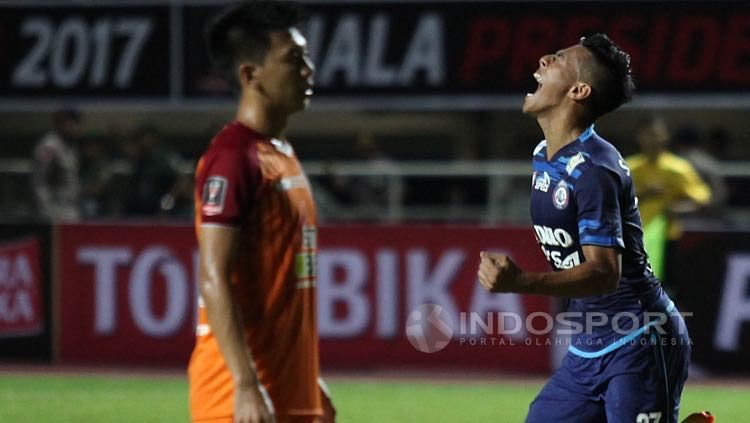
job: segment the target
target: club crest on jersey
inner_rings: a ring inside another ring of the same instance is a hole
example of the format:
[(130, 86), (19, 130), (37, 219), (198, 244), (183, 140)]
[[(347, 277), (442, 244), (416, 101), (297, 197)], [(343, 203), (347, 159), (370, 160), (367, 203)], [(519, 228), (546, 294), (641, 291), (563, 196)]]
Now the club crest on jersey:
[(535, 176), (534, 189), (539, 190), (543, 192), (548, 192), (549, 187), (551, 182), (549, 174), (545, 171), (542, 175), (535, 172)]
[(568, 205), (569, 201), (569, 194), (568, 189), (565, 182), (561, 181), (557, 186), (553, 193), (552, 197), (554, 206), (558, 209), (561, 210), (565, 209)]
[(227, 190), (228, 182), (226, 178), (219, 176), (211, 176), (206, 179), (203, 187), (202, 198), (202, 213), (209, 216), (217, 215), (223, 212)]

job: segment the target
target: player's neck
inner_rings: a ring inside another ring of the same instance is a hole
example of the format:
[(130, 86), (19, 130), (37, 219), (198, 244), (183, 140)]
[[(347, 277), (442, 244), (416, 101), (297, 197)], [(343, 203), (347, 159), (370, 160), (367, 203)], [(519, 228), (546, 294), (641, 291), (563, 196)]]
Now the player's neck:
[(580, 119), (573, 119), (571, 116), (562, 114), (550, 114), (552, 115), (537, 116), (537, 120), (545, 136), (547, 148), (547, 159), (551, 158), (562, 148), (566, 145), (576, 140), (590, 125), (590, 123), (583, 124)]
[(280, 113), (273, 110), (265, 104), (259, 104), (248, 99), (241, 99), (237, 109), (236, 120), (257, 132), (268, 137), (281, 138), (287, 126), (288, 115), (285, 113)]

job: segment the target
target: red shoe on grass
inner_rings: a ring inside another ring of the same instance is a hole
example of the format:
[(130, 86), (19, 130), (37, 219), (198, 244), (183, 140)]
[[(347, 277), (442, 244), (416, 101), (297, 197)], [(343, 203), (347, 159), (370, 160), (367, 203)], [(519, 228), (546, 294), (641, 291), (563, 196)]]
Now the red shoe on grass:
[(683, 423), (714, 423), (714, 416), (712, 416), (710, 412), (706, 411), (701, 411), (703, 412), (694, 413), (690, 415), (681, 422)]

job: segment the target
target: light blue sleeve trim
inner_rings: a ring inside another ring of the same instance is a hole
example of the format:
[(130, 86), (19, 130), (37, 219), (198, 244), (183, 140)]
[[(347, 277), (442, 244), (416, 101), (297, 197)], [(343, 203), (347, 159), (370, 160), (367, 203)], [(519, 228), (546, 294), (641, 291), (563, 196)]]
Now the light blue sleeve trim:
[(593, 235), (581, 234), (579, 243), (582, 245), (596, 245), (610, 247), (617, 247), (624, 248), (624, 242), (621, 237), (611, 236), (605, 236)]
[(585, 228), (595, 229), (599, 229), (602, 225), (602, 224), (599, 220), (589, 219), (582, 219), (578, 221), (579, 231), (579, 233), (582, 233)]
[[(583, 351), (570, 344), (568, 351), (582, 358), (597, 358), (609, 353), (619, 348), (633, 340), (644, 333), (647, 328), (655, 326), (657, 322), (651, 322), (604, 348), (598, 351), (590, 352)], [(673, 311), (675, 307), (674, 303), (671, 301), (666, 309), (666, 313), (669, 314)]]

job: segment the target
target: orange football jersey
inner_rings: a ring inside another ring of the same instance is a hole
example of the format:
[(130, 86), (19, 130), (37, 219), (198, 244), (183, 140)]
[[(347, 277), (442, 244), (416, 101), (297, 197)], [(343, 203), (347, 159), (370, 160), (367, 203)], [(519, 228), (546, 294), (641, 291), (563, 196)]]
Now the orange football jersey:
[[(270, 395), (277, 415), (322, 415), (321, 398), (318, 385), (319, 369), (315, 284), (317, 246), (316, 211), (308, 181), (291, 147), (286, 141), (265, 137), (238, 122), (232, 122), (217, 134), (197, 165), (195, 181), (196, 229), (203, 225), (221, 225), (237, 227), (241, 231), (239, 253), (231, 278), (234, 297), (242, 316), (247, 341), (252, 353), (259, 379)], [(204, 305), (199, 301), (196, 343), (189, 365), (191, 415), (194, 421), (230, 417), (233, 409), (233, 381), (209, 326)]]

